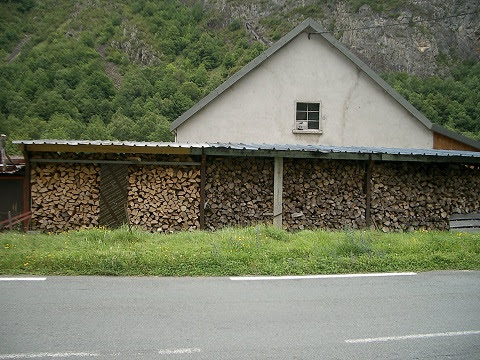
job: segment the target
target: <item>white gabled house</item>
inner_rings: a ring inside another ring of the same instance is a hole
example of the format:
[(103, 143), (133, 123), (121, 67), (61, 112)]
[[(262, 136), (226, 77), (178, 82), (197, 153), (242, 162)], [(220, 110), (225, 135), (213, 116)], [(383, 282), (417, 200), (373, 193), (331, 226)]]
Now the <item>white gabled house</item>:
[(430, 149), (449, 149), (479, 151), (480, 143), (432, 123), (383, 80), (377, 74), (313, 20), (307, 19), (186, 112), (172, 123), (171, 130), (175, 133), (177, 142), (184, 143), (218, 142), (231, 143), (284, 144), (318, 145), (348, 147), (353, 146)]

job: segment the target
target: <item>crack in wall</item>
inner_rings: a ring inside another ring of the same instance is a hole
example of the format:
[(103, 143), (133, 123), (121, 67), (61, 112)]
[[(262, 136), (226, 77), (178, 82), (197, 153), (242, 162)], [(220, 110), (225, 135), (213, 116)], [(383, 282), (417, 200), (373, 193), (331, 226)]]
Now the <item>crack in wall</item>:
[(347, 93), (343, 106), (341, 120), (340, 118), (341, 124), (340, 136), (341, 140), (343, 146), (345, 143), (345, 130), (347, 119), (347, 113), (349, 109), (350, 104), (353, 93), (355, 92), (357, 88), (359, 83), (360, 75), (361, 70), (357, 67), (356, 68), (356, 75), (354, 83), (350, 88)]

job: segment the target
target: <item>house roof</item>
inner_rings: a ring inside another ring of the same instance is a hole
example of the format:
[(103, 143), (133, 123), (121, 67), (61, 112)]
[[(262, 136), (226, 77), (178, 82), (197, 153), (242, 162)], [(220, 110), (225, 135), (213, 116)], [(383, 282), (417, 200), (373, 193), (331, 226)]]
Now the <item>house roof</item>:
[[(364, 147), (345, 147), (314, 145), (260, 144), (246, 143), (186, 143), (152, 142), (108, 141), (70, 140), (21, 140), (12, 142), (21, 147), (25, 151), (53, 152), (130, 153), (200, 155), (205, 154), (211, 156), (238, 156), (305, 158), (351, 160), (398, 161), (462, 163), (480, 164), (480, 152), (449, 150), (388, 148)], [(77, 161), (72, 159), (68, 162)]]
[(14, 155), (10, 156), (6, 156), (5, 161), (5, 166), (3, 166), (3, 162), (0, 154), (0, 175), (15, 175), (21, 172), (25, 165), (25, 162), (23, 156), (16, 156)]
[(313, 34), (321, 36), (335, 48), (343, 54), (393, 98), (428, 129), (478, 149), (480, 149), (480, 142), (467, 137), (452, 131), (433, 123), (404, 98), (361, 60), (316, 22), (310, 18), (300, 24), (265, 51), (245, 66), (179, 117), (170, 125), (170, 131), (173, 131), (202, 109), (237, 82), (290, 42), (300, 34), (306, 32), (310, 36)]

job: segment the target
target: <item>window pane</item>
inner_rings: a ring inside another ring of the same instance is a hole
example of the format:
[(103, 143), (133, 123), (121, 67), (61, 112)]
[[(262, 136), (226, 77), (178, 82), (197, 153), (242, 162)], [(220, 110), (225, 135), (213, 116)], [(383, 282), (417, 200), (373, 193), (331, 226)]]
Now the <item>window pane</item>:
[(297, 111), (306, 111), (307, 109), (307, 104), (305, 103), (297, 103)]
[(308, 124), (308, 129), (314, 129), (318, 130), (319, 128), (319, 122), (317, 121), (309, 121)]
[(307, 112), (305, 112), (297, 111), (296, 115), (296, 119), (299, 120), (307, 120)]
[(319, 111), (319, 103), (309, 103), (308, 106), (308, 110), (311, 111)]
[(308, 115), (308, 120), (319, 120), (319, 112), (309, 112)]

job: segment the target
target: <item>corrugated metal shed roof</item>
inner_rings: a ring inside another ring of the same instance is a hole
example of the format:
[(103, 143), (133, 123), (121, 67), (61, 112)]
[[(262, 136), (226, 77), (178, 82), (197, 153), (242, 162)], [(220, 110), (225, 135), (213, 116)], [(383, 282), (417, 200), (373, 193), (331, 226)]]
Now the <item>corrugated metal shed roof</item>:
[(12, 141), (13, 144), (32, 145), (57, 145), (80, 146), (80, 145), (87, 146), (115, 146), (138, 147), (170, 147), (183, 148), (185, 147), (189, 148), (193, 146), (202, 148), (201, 147), (209, 144), (194, 144), (187, 146), (184, 144), (172, 142), (145, 142), (123, 141), (99, 140), (68, 140), (46, 139), (42, 139), (38, 140), (18, 140)]
[(321, 158), (363, 160), (368, 159), (383, 161), (391, 160), (404, 161), (439, 161), (448, 162), (453, 161), (480, 162), (480, 152), (449, 150), (388, 148), (365, 147), (349, 147), (314, 145), (277, 144), (233, 143), (187, 143), (153, 142), (110, 141), (70, 140), (22, 140), (12, 142), (25, 147), (27, 151), (52, 151), (69, 152), (113, 152), (112, 149), (119, 152), (134, 152), (138, 150), (145, 153), (154, 152), (160, 148), (165, 154), (174, 153), (178, 150), (182, 150), (184, 154), (199, 155), (203, 153), (208, 155), (231, 156), (262, 156), (273, 157), (278, 156), (300, 158)]
[[(222, 148), (238, 150), (269, 150), (281, 152), (286, 151), (312, 152), (331, 153), (371, 154), (407, 155), (430, 156), (455, 156), (480, 158), (480, 152), (476, 152), (452, 150), (420, 149), (385, 148), (369, 147), (343, 147), (335, 146), (313, 145), (268, 144), (225, 143), (207, 143), (208, 147), (213, 148)], [(183, 144), (185, 147), (193, 144)]]

